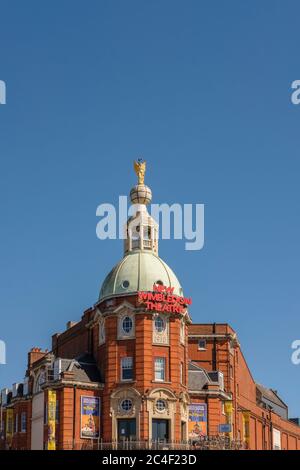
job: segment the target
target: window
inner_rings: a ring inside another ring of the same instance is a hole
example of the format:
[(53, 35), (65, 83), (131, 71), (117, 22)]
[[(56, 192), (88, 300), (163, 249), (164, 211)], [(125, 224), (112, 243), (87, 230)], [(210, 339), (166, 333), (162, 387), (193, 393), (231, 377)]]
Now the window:
[(206, 350), (206, 340), (204, 339), (200, 339), (198, 342), (198, 350)]
[(151, 226), (144, 226), (143, 229), (143, 236), (144, 240), (151, 240), (152, 236), (152, 230)]
[(185, 342), (185, 325), (184, 320), (182, 320), (180, 326), (180, 340), (183, 345)]
[(218, 372), (219, 378), (219, 385), (221, 390), (224, 391), (224, 374), (222, 372)]
[(154, 368), (154, 372), (155, 380), (158, 381), (164, 381), (165, 379), (165, 358), (161, 357), (156, 357), (155, 359)]
[(122, 287), (125, 289), (127, 289), (129, 287), (130, 283), (128, 280), (124, 280), (122, 283)]
[(42, 388), (42, 386), (45, 382), (46, 380), (46, 375), (45, 371), (42, 371), (38, 376), (35, 383), (35, 393), (37, 393), (41, 392)]
[(184, 384), (184, 366), (182, 362), (180, 364), (180, 383), (183, 384)]
[(131, 357), (123, 357), (121, 360), (121, 380), (132, 380), (133, 378), (133, 358)]
[(15, 417), (15, 427), (14, 432), (17, 433), (18, 431), (18, 414), (16, 414)]
[(131, 331), (133, 327), (133, 323), (131, 318), (128, 316), (126, 316), (123, 320), (122, 324), (122, 328), (124, 332), (124, 333), (129, 334)]
[(26, 433), (27, 427), (27, 417), (26, 412), (22, 412), (21, 415), (21, 433)]
[(103, 318), (101, 321), (100, 319), (99, 328), (99, 345), (104, 343), (105, 341), (105, 323)]
[(133, 405), (131, 400), (129, 399), (124, 399), (123, 401), (122, 399), (121, 406), (120, 404), (122, 410), (126, 412), (131, 411)]
[(157, 411), (162, 412), (166, 410), (166, 404), (165, 400), (161, 399), (158, 399), (156, 402), (156, 407)]
[(157, 316), (155, 319), (155, 328), (158, 333), (160, 333), (164, 331), (165, 327), (165, 323), (162, 317), (161, 316)]

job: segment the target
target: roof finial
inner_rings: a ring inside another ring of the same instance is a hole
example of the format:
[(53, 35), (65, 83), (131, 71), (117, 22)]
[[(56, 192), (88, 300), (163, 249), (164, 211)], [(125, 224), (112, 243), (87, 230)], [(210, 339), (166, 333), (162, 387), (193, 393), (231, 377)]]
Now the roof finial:
[(143, 159), (139, 157), (137, 161), (134, 161), (134, 168), (135, 172), (138, 177), (138, 184), (140, 185), (144, 185), (144, 181), (146, 169), (146, 161), (143, 161)]

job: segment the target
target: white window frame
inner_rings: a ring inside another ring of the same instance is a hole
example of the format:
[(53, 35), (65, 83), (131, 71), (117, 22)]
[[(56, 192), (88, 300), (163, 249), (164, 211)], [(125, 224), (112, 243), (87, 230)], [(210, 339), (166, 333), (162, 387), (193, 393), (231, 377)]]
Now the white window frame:
[[(134, 339), (135, 335), (135, 315), (129, 310), (125, 311), (124, 311), (119, 315), (118, 320), (118, 339), (121, 340), (130, 339)], [(123, 321), (124, 321), (126, 317), (130, 318), (132, 322), (132, 327), (130, 331), (126, 333), (123, 329)]]
[[(166, 380), (166, 358), (161, 356), (158, 356), (154, 358), (154, 378), (156, 382), (165, 382)], [(163, 378), (159, 378), (158, 375), (162, 373), (161, 372), (163, 373)]]
[[(122, 332), (126, 335), (130, 335), (132, 333), (133, 327), (134, 326), (133, 323), (132, 317), (129, 315), (125, 315), (122, 319), (122, 323), (121, 328), (122, 326)], [(131, 327), (129, 331), (126, 331), (124, 328), (124, 324), (125, 320), (129, 319), (131, 323)]]
[[(157, 334), (163, 334), (166, 329), (166, 322), (165, 317), (164, 319), (162, 315), (157, 315), (154, 319), (154, 327)], [(161, 319), (163, 327), (162, 330), (158, 330), (156, 325), (156, 321)]]
[(185, 345), (185, 323), (183, 319), (181, 320), (180, 329), (180, 340), (181, 344)]
[[(124, 382), (133, 381), (133, 376), (134, 372), (133, 367), (133, 357), (129, 356), (125, 356), (121, 358), (121, 381)], [(130, 378), (124, 378), (123, 375), (123, 371), (125, 370), (131, 370), (132, 372), (132, 377)], [(126, 362), (128, 363), (126, 366)], [(125, 362), (125, 367), (124, 365)], [(128, 366), (129, 365), (131, 366)]]

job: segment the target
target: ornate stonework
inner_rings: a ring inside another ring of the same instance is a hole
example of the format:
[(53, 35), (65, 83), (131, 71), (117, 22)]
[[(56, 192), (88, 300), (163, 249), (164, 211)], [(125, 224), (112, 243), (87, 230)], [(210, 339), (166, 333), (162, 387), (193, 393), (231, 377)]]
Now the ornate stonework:
[[(153, 333), (152, 338), (153, 344), (157, 344), (168, 345), (169, 343), (169, 318), (166, 314), (162, 315), (155, 313), (154, 315), (153, 313), (152, 329)], [(156, 321), (157, 319), (161, 319), (164, 323), (164, 327), (162, 331), (157, 330)]]

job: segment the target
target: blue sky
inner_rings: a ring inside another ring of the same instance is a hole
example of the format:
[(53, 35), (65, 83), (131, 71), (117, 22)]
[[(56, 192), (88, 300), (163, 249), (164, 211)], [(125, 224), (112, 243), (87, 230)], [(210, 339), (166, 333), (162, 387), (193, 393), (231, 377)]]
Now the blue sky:
[(299, 416), (300, 367), (291, 364), (291, 342), (300, 337), (299, 257), (300, 253), (299, 142), (300, 106), (291, 105), (291, 82), (299, 78), (299, 1), (175, 1), (88, 1), (41, 2), (31, 0), (27, 2), (1, 1), (0, 78), (7, 84), (7, 104), (0, 107), (0, 309), (1, 315), (0, 338), (7, 342), (7, 365), (0, 367), (0, 388), (23, 379), (27, 352), (32, 346), (50, 347), (51, 334), (63, 330), (68, 320), (78, 320), (85, 309), (96, 301), (100, 285), (106, 274), (122, 255), (122, 241), (101, 241), (96, 238), (96, 207), (103, 202), (116, 203), (119, 195), (127, 195), (135, 180), (131, 161), (142, 154), (149, 164), (146, 180), (153, 192), (153, 202), (205, 203), (205, 247), (199, 252), (185, 251), (183, 241), (160, 241), (160, 255), (176, 272), (187, 295), (193, 296), (192, 317), (195, 322), (229, 322), (237, 332), (250, 368), (257, 381), (277, 389), (290, 406), (291, 416)]

